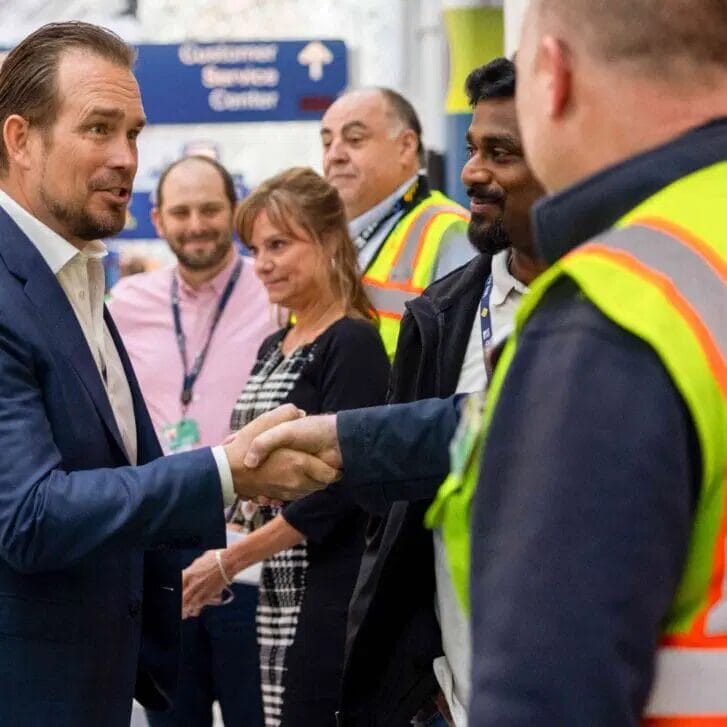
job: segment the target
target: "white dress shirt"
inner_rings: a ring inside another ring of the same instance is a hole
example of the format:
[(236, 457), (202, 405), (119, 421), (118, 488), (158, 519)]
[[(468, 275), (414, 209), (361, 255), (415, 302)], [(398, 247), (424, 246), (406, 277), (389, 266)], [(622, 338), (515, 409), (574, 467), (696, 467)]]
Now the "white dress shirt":
[[(456, 596), (447, 561), (441, 530), (437, 529), (433, 534), (436, 589), (435, 606), (441, 629), (444, 655), (435, 660), (433, 666), (436, 677), (449, 706), (456, 727), (467, 727), (467, 707), (470, 695), (470, 634), (469, 623)], [(502, 340), (502, 336), (512, 329), (515, 313), (528, 288), (509, 273), (508, 266), (509, 249), (494, 255), (492, 262), (492, 287), (489, 306), (492, 326), (493, 342)], [(484, 363), (480, 317), (480, 308), (478, 304), (457, 388), (456, 393), (470, 393), (483, 390), (487, 382), (487, 375)]]
[[(509, 251), (505, 250), (493, 256), (491, 270), (493, 285), (490, 297), (490, 312), (492, 328), (492, 344), (496, 343), (512, 330), (515, 315), (522, 297), (528, 290), (526, 286), (511, 275), (508, 268)], [(458, 382), (456, 393), (470, 393), (483, 390), (487, 382), (482, 343), (482, 334), (480, 318), (480, 310), (478, 305), (475, 315)]]
[[(84, 335), (106, 389), (110, 405), (130, 463), (136, 465), (138, 450), (136, 424), (130, 387), (118, 352), (103, 318), (105, 286), (103, 259), (107, 254), (106, 246), (101, 241), (90, 241), (80, 251), (22, 207), (0, 188), (0, 204), (36, 248), (55, 276), (71, 305)], [(223, 447), (215, 447), (212, 451), (218, 468), (225, 501), (229, 504), (234, 498), (231, 470)]]

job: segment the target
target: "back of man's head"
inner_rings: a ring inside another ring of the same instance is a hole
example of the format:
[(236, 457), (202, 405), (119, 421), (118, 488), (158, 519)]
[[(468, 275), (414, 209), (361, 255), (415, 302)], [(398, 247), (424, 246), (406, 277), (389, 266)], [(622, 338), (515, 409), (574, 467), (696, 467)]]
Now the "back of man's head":
[[(26, 119), (32, 127), (47, 128), (52, 125), (56, 117), (60, 102), (57, 91), (57, 72), (62, 55), (75, 51), (88, 52), (121, 67), (132, 69), (135, 61), (135, 51), (113, 32), (95, 25), (78, 21), (46, 24), (28, 36), (10, 52), (0, 70), (0, 129), (4, 129), (6, 118), (16, 114)], [(0, 136), (0, 171), (6, 171), (8, 162), (4, 140)]]
[(727, 72), (727, 2), (723, 0), (533, 0), (542, 21), (555, 23), (568, 31), (568, 35), (596, 60), (606, 63), (629, 63), (641, 74), (650, 74), (663, 78), (684, 78), (687, 74), (695, 84), (708, 79), (711, 71)]
[(532, 0), (525, 18), (518, 56), (518, 117), (525, 149), (531, 167), (549, 191), (557, 191), (599, 171), (661, 145), (713, 119), (727, 115), (727, 0)]

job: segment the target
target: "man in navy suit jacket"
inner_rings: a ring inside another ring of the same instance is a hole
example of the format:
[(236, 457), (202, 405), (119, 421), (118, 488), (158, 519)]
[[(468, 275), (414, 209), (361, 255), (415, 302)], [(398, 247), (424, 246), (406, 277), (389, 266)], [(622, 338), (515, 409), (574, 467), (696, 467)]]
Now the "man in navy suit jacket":
[[(163, 458), (128, 358), (103, 304), (102, 238), (117, 233), (123, 226), (137, 164), (136, 138), (145, 121), (138, 88), (132, 72), (133, 52), (114, 34), (83, 22), (47, 25), (24, 40), (8, 57), (0, 72), (0, 563), (0, 725), (128, 726), (133, 695), (149, 708), (165, 709), (175, 691), (180, 593), (175, 547), (224, 548), (223, 495), (295, 497), (322, 486), (337, 475), (318, 459), (287, 453), (262, 476), (241, 466), (251, 429), (222, 446)], [(290, 408), (283, 418), (299, 415)]]

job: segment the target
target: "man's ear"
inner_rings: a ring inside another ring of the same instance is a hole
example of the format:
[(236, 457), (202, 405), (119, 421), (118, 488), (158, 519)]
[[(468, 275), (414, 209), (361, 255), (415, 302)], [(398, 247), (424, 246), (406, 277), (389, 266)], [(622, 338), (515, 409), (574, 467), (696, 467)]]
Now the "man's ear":
[(158, 206), (153, 206), (150, 213), (150, 218), (159, 238), (166, 239), (165, 235), (162, 228), (161, 217), (160, 212)]
[(3, 139), (6, 151), (8, 161), (11, 161), (26, 171), (30, 169), (32, 165), (31, 153), (34, 140), (31, 133), (29, 122), (23, 117), (16, 114), (12, 114), (6, 118), (3, 127)]
[(539, 59), (540, 71), (547, 86), (547, 112), (551, 119), (560, 118), (564, 113), (571, 100), (572, 85), (571, 60), (568, 50), (561, 41), (551, 36), (545, 36), (541, 42), (539, 50)]
[(408, 165), (412, 160), (416, 160), (418, 156), (419, 139), (416, 133), (411, 129), (405, 129), (400, 136), (400, 148), (402, 160)]

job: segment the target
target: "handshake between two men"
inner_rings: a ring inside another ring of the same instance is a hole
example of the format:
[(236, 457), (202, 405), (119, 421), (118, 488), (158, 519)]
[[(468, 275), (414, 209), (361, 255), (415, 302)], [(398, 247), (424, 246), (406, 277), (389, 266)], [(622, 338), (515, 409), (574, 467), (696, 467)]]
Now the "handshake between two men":
[[(239, 496), (262, 504), (296, 499), (324, 488), (341, 477), (345, 458), (347, 485), (354, 492), (357, 504), (376, 512), (393, 501), (431, 499), (450, 470), (448, 445), (458, 424), (461, 400), (451, 398), (430, 400), (307, 417), (294, 406), (289, 404), (262, 415), (227, 440), (224, 445), (231, 467), (236, 492)], [(206, 551), (183, 572), (183, 617), (195, 616), (207, 605), (223, 602), (222, 593), (238, 572), (302, 541), (305, 537), (291, 526), (275, 528), (269, 538), (261, 536), (266, 527), (272, 527), (273, 520), (243, 540), (221, 551)], [(376, 487), (361, 487), (367, 483), (376, 483)]]
[(261, 502), (294, 500), (321, 489), (340, 478), (343, 462), (337, 439), (335, 414), (309, 417), (292, 404), (287, 404), (262, 415), (226, 440), (224, 447), (231, 469), (235, 492), (241, 498)]

